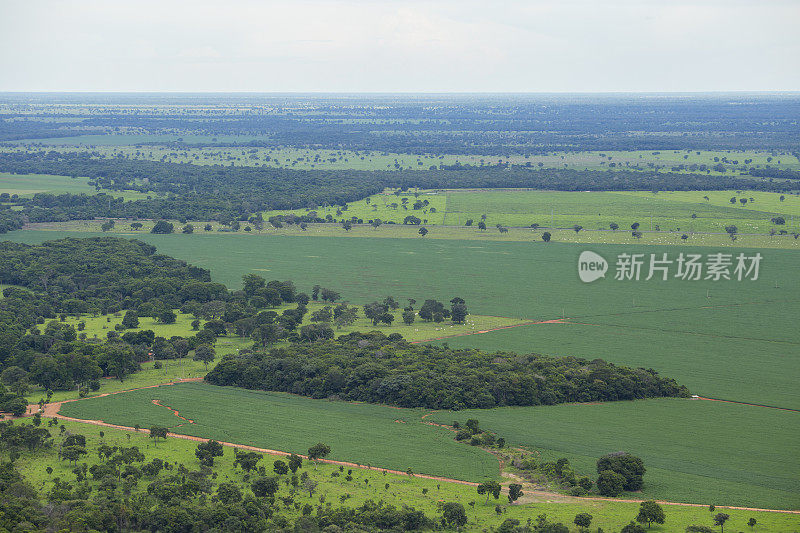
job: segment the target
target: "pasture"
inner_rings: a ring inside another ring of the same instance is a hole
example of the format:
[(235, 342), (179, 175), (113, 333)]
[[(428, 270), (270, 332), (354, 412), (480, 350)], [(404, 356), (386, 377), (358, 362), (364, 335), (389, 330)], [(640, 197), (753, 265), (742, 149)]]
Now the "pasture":
[[(354, 216), (367, 222), (375, 218), (400, 224), (407, 215), (414, 215), (428, 225), (465, 226), (470, 219), (474, 229), (484, 219), (489, 232), (496, 232), (495, 226), (529, 227), (534, 223), (543, 228), (572, 229), (576, 224), (587, 230), (603, 230), (607, 233), (620, 233), (629, 239), (632, 224), (638, 224), (639, 231), (653, 232), (700, 233), (725, 233), (725, 226), (736, 225), (740, 233), (768, 233), (772, 231), (800, 232), (800, 196), (765, 192), (742, 191), (642, 192), (583, 192), (510, 190), (480, 190), (415, 191), (396, 195), (389, 192), (348, 204), (344, 211), (335, 206), (314, 209), (318, 217), (324, 218), (329, 215), (337, 221)], [(307, 214), (313, 210), (301, 209), (290, 211), (272, 211), (264, 213), (264, 218), (286, 213)], [(426, 201), (430, 204), (419, 210), (411, 209), (417, 200)], [(772, 218), (783, 217), (786, 224), (774, 224)], [(610, 232), (612, 222), (620, 229)], [(733, 205), (730, 201), (731, 197), (737, 199)]]
[[(384, 474), (379, 470), (353, 469), (352, 481), (346, 480), (335, 465), (322, 463), (312, 467), (306, 463), (301, 470), (319, 484), (316, 496), (310, 498), (305, 490), (296, 492), (294, 502), (317, 505), (321, 495), (337, 505), (356, 506), (376, 497), (377, 486), (381, 500), (398, 507), (409, 503), (432, 517), (439, 516), (438, 501), (459, 501), (468, 509), (467, 531), (479, 531), (488, 527), (496, 527), (507, 518), (515, 518), (525, 523), (527, 519), (545, 513), (551, 521), (569, 524), (578, 512), (588, 512), (593, 515), (593, 525), (609, 530), (616, 530), (636, 516), (639, 504), (558, 497), (527, 491), (518, 504), (505, 507), (503, 516), (496, 516), (494, 499), (487, 503), (471, 486), (439, 482), (415, 476)], [(67, 431), (84, 435), (89, 449), (94, 450), (102, 443), (112, 446), (136, 446), (145, 454), (145, 461), (160, 458), (183, 464), (195, 471), (199, 465), (194, 453), (196, 443), (172, 437), (154, 446), (146, 431), (132, 432), (61, 420)], [(22, 455), (15, 464), (36, 489), (50, 490), (55, 478), (71, 479), (73, 466), (58, 459), (55, 448)], [(789, 531), (797, 521), (797, 515), (741, 510), (724, 510), (731, 515), (728, 526), (744, 530), (748, 518), (755, 517), (759, 523), (755, 531), (766, 533)], [(706, 508), (670, 505), (664, 508), (667, 520), (663, 526), (654, 525), (652, 531), (659, 533), (682, 533), (688, 524), (711, 524), (711, 515)], [(214, 483), (231, 482), (237, 484), (246, 493), (250, 489), (242, 471), (233, 466), (234, 454), (230, 448), (225, 448), (223, 456), (216, 459), (213, 470), (218, 476)], [(270, 470), (272, 464), (279, 456), (264, 454), (260, 464)], [(91, 452), (84, 460), (91, 466), (101, 461)], [(280, 510), (293, 516), (299, 512), (291, 506)], [(144, 491), (149, 479), (141, 481), (135, 491)], [(90, 478), (88, 482), (94, 487), (100, 484)], [(283, 496), (287, 489), (282, 489), (278, 496)], [(52, 475), (45, 471), (52, 467)], [(468, 503), (475, 502), (474, 508)]]
[(36, 193), (47, 193), (58, 194), (62, 193), (81, 194), (96, 194), (95, 187), (88, 185), (88, 178), (72, 178), (65, 176), (58, 176), (35, 174), (22, 174), (0, 173), (0, 193), (16, 194), (20, 196), (31, 196)]
[(456, 412), (437, 412), (426, 419), (450, 425), (453, 420), (479, 419), (482, 427), (503, 436), (510, 444), (523, 446), (548, 461), (565, 455), (579, 472), (595, 476), (597, 458), (609, 452), (626, 451), (643, 458), (647, 470), (644, 490), (628, 496), (710, 504), (718, 502), (749, 507), (767, 506), (796, 509), (800, 506), (800, 464), (792, 459), (799, 454), (800, 413), (767, 408), (699, 400), (673, 399), (658, 399), (629, 402), (614, 402), (599, 404), (572, 404), (538, 407), (514, 407)]
[(0, 193), (6, 193), (23, 197), (31, 197), (37, 193), (64, 194), (64, 193), (93, 195), (101, 192), (117, 197), (122, 197), (126, 200), (133, 200), (147, 198), (146, 194), (135, 191), (114, 191), (103, 189), (98, 190), (88, 183), (90, 179), (83, 177), (75, 177), (35, 174), (16, 174), (0, 172)]
[[(304, 454), (311, 444), (321, 441), (333, 447), (329, 458), (403, 471), (411, 468), (414, 472), (470, 480), (498, 477), (499, 471), (498, 460), (481, 450), (457, 443), (449, 430), (423, 424), (420, 420), (421, 412), (373, 405), (317, 400), (283, 394), (213, 386), (200, 383), (188, 383), (140, 390), (95, 399), (64, 404), (60, 412), (63, 416), (104, 421), (119, 425), (148, 427), (154, 424), (172, 427), (173, 432), (265, 448)], [(184, 423), (168, 409), (151, 403), (156, 399), (195, 423)]]
[[(680, 232), (654, 231), (640, 231), (640, 235), (634, 236), (628, 231), (595, 230), (585, 229), (577, 233), (572, 229), (556, 229), (506, 228), (503, 232), (491, 227), (483, 232), (476, 227), (446, 226), (425, 226), (428, 232), (424, 238), (419, 233), (420, 226), (397, 224), (385, 224), (376, 229), (369, 224), (355, 225), (348, 231), (339, 224), (324, 223), (308, 224), (304, 231), (296, 225), (285, 225), (279, 229), (268, 227), (258, 230), (248, 224), (242, 224), (238, 232), (214, 222), (209, 222), (211, 229), (207, 232), (203, 229), (207, 222), (192, 222), (194, 233), (189, 238), (204, 235), (243, 237), (329, 237), (357, 239), (361, 238), (466, 241), (481, 242), (543, 243), (543, 232), (551, 233), (551, 243), (646, 245), (669, 245), (690, 248), (697, 247), (781, 249), (800, 250), (800, 240), (794, 237), (795, 233), (782, 235), (756, 234), (738, 234), (735, 242), (725, 233), (702, 233), (684, 234)], [(101, 234), (102, 220), (46, 223), (34, 223), (27, 226), (26, 231), (44, 231), (85, 237), (88, 233)], [(116, 226), (107, 233), (128, 236), (145, 235), (154, 225), (155, 221), (140, 221), (144, 226), (136, 231), (130, 228), (131, 220), (118, 220)], [(178, 221), (172, 221), (176, 231), (180, 233), (182, 226)]]

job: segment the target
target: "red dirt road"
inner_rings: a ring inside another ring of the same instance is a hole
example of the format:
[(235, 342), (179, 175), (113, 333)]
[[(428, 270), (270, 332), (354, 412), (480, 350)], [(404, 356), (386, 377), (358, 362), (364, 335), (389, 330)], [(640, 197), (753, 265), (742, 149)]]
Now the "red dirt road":
[[(136, 428), (107, 423), (100, 420), (88, 420), (62, 416), (58, 414), (62, 404), (76, 401), (80, 401), (138, 390), (167, 386), (185, 382), (202, 381), (201, 377), (176, 381), (103, 394), (87, 398), (68, 400), (46, 404), (42, 413), (46, 417), (58, 417), (59, 419), (128, 431), (137, 432)], [(372, 470), (400, 475), (408, 475), (407, 472), (367, 466), (350, 462), (323, 459), (319, 462), (355, 468)], [(223, 446), (273, 455), (288, 456), (290, 452), (275, 450), (227, 442), (219, 441)], [(478, 483), (437, 476), (433, 476), (422, 474), (412, 474), (415, 477), (443, 482), (477, 487)], [(535, 485), (525, 484), (525, 489), (530, 495), (542, 498), (565, 498), (564, 494), (538, 490)], [(800, 515), (800, 510), (784, 510), (730, 506), (717, 506), (717, 508), (727, 509), (783, 513)], [(595, 497), (566, 497), (577, 502), (585, 500), (632, 503), (639, 503), (646, 500), (628, 499), (619, 499)], [(198, 442), (206, 442), (211, 439), (169, 432), (169, 437)], [(697, 507), (707, 507), (706, 504), (683, 503), (677, 502), (657, 501), (662, 505)], [(153, 403), (170, 410), (180, 419), (190, 423), (194, 421), (182, 417), (178, 411), (162, 404), (156, 399)], [(29, 405), (29, 411), (36, 412), (39, 408), (38, 404)], [(430, 422), (423, 422), (427, 424), (448, 427)], [(423, 420), (434, 412), (422, 416)], [(304, 459), (308, 456), (301, 455)], [(558, 321), (547, 321), (553, 323)]]

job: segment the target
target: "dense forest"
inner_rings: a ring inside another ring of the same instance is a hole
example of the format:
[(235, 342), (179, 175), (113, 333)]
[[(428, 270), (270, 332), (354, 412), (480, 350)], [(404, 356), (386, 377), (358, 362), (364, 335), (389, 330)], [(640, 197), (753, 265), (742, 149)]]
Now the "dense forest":
[[(34, 384), (46, 390), (97, 389), (101, 376), (112, 376), (123, 379), (139, 369), (139, 363), (149, 359), (173, 359), (184, 357), (201, 345), (211, 346), (219, 335), (232, 331), (266, 345), (285, 339), (300, 341), (303, 334), (308, 337), (326, 333), (330, 328), (299, 329), (310, 297), (297, 291), (290, 281), (269, 281), (251, 274), (245, 291), (230, 291), (222, 284), (211, 282), (209, 272), (176, 259), (155, 253), (155, 248), (139, 241), (116, 238), (69, 238), (34, 246), (5, 242), (0, 243), (0, 283), (7, 284), (0, 302), (0, 378), (15, 395), (22, 395)], [(194, 334), (187, 337), (158, 337), (150, 330), (134, 332), (140, 317), (151, 317), (165, 324), (174, 323), (178, 308), (197, 317)], [(77, 327), (64, 321), (67, 315), (123, 314), (124, 318), (119, 328), (107, 331), (106, 338), (89, 338), (79, 322)], [(284, 303), (297, 303), (297, 308), (286, 309), (280, 314), (263, 308), (279, 306)], [(319, 287), (318, 291), (328, 302), (339, 298), (337, 292)], [(0, 394), (0, 400), (6, 403), (15, 399)], [(200, 329), (200, 317), (207, 322)]]
[(435, 409), (490, 408), (500, 406), (550, 405), (567, 402), (607, 401), (672, 396), (688, 396), (688, 390), (670, 379), (659, 376), (654, 370), (634, 369), (614, 365), (601, 360), (588, 361), (571, 357), (553, 358), (533, 354), (523, 355), (508, 352), (488, 353), (477, 350), (456, 350), (445, 347), (409, 344), (397, 335), (386, 336), (376, 332), (367, 334), (353, 333), (334, 340), (323, 340), (308, 344), (276, 348), (264, 353), (250, 353), (223, 359), (206, 377), (208, 383), (299, 394), (316, 398), (334, 397), (346, 400)]

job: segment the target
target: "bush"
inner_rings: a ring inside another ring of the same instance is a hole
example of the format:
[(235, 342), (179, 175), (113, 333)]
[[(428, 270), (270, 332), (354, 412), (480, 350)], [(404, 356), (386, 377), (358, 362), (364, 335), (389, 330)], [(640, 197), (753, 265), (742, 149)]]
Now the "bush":
[(597, 482), (597, 487), (600, 494), (604, 496), (615, 497), (620, 495), (624, 490), (625, 482), (625, 478), (621, 475), (611, 470), (605, 470), (600, 473)]
[(570, 489), (568, 493), (572, 496), (576, 496), (578, 497), (582, 496), (586, 496), (589, 492), (584, 488), (580, 486), (575, 486)]
[(624, 490), (629, 491), (636, 491), (641, 489), (643, 485), (643, 476), (646, 471), (642, 459), (624, 452), (618, 452), (602, 456), (597, 463), (597, 472), (599, 473), (608, 470), (618, 473), (624, 478)]

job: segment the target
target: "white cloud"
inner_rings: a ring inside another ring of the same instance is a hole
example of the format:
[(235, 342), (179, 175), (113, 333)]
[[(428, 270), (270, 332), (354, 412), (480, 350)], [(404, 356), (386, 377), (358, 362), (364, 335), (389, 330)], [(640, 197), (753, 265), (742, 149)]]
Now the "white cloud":
[(800, 69), (793, 68), (800, 53), (800, 2), (785, 0), (638, 0), (595, 1), (591, 0), (532, 0), (481, 2), (474, 0), (350, 0), (257, 1), (253, 0), (140, 0), (136, 2), (112, 2), (97, 0), (43, 0), (36, 2), (0, 1), (0, 90), (447, 91), (658, 91), (695, 90), (800, 90)]

